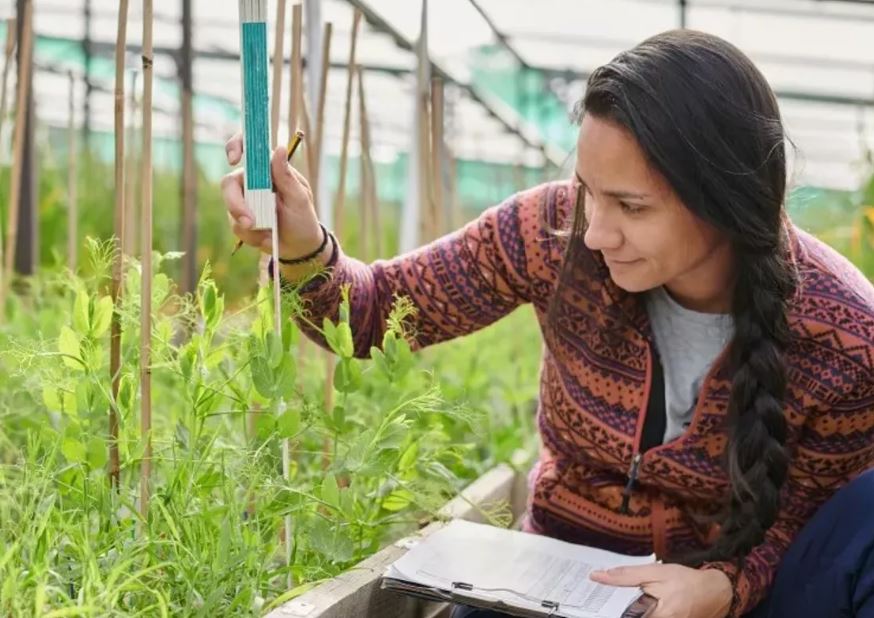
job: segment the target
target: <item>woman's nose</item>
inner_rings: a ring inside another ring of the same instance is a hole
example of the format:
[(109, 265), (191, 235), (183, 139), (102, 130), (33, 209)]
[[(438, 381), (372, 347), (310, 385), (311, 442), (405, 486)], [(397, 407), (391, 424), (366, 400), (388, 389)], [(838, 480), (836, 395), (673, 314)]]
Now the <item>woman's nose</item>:
[(587, 195), (585, 209), (587, 224), (584, 240), (586, 247), (593, 251), (610, 251), (618, 249), (621, 245), (623, 236), (617, 223), (594, 199), (591, 195)]

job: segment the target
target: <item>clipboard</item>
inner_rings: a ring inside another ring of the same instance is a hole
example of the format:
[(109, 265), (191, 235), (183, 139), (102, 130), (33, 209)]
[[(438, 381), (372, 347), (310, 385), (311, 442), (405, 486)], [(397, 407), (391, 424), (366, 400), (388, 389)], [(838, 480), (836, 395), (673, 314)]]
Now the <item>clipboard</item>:
[[(452, 590), (428, 586), (404, 580), (383, 576), (380, 585), (381, 589), (391, 590), (403, 594), (420, 598), (425, 600), (467, 605), (484, 609), (488, 609), (523, 618), (570, 618), (567, 614), (562, 613), (560, 603), (545, 600), (541, 601), (542, 609), (534, 610), (510, 605), (499, 599), (493, 600), (484, 599), (480, 596), (473, 596), (464, 593), (475, 590), (473, 585), (463, 582), (452, 582)], [(643, 618), (657, 605), (657, 599), (644, 593), (640, 596), (626, 609), (621, 618)]]
[(547, 537), (461, 520), (452, 520), (440, 529), (417, 541), (410, 539), (405, 544), (409, 551), (387, 566), (380, 580), (381, 588), (434, 601), (469, 605), (523, 618), (645, 618), (657, 601), (638, 588), (620, 588), (594, 583), (587, 577), (592, 570), (618, 566), (652, 564), (656, 556), (629, 556)]

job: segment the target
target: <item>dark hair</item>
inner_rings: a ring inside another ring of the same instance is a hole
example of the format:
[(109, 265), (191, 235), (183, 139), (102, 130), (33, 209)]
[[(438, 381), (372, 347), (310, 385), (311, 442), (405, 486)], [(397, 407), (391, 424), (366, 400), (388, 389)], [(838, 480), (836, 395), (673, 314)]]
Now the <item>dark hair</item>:
[[(591, 73), (583, 100), (575, 107), (578, 122), (585, 113), (624, 126), (636, 139), (652, 166), (661, 173), (689, 211), (721, 232), (732, 244), (736, 273), (732, 304), (735, 331), (728, 356), (732, 382), (729, 404), (729, 439), (726, 462), (732, 493), (721, 516), (721, 534), (712, 547), (691, 561), (742, 559), (763, 537), (778, 515), (780, 490), (787, 476), (786, 424), (781, 407), (786, 387), (786, 366), (782, 355), (790, 337), (786, 305), (797, 285), (788, 255), (784, 201), (786, 186), (785, 136), (775, 95), (760, 72), (739, 49), (718, 37), (690, 30), (674, 30), (654, 36)], [(584, 257), (585, 218), (582, 199), (578, 199), (565, 253), (562, 280), (566, 282)]]

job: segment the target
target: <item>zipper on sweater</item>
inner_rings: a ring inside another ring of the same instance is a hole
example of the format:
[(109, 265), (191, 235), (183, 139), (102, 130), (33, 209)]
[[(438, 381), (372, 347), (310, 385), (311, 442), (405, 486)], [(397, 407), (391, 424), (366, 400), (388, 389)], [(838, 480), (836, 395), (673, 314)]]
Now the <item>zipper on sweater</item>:
[(627, 475), (628, 479), (622, 494), (620, 513), (625, 515), (629, 514), (629, 503), (638, 477), (643, 456), (641, 450), (641, 443), (643, 427), (648, 409), (648, 404), (652, 382), (652, 371), (653, 353), (650, 344), (646, 341), (647, 363), (643, 398), (638, 416), (636, 430), (633, 443), (633, 455)]
[(628, 474), (628, 480), (622, 494), (622, 501), (620, 511), (623, 514), (628, 515), (630, 499), (639, 471), (640, 463), (642, 459), (642, 453), (637, 452), (633, 457)]

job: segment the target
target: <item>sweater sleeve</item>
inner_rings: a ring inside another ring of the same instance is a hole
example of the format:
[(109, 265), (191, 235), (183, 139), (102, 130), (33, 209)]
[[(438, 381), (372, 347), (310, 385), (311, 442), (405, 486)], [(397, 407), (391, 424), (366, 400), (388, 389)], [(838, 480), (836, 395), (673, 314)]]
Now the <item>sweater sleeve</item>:
[[(412, 347), (416, 349), (471, 333), (492, 323), (522, 304), (530, 302), (532, 294), (532, 271), (548, 252), (532, 249), (545, 241), (540, 210), (548, 200), (549, 186), (545, 185), (516, 195), (489, 209), (460, 229), (419, 248), (389, 260), (380, 260), (367, 264), (346, 255), (337, 246), (324, 273), (301, 288), (300, 292), (310, 323), (320, 326), (325, 317), (337, 321), (342, 287), (350, 286), (350, 320), (357, 357), (367, 357), (371, 346), (381, 346), (387, 318), (397, 295), (408, 297), (418, 312), (407, 323), (413, 338)], [(328, 347), (323, 337), (302, 319), (296, 321), (305, 334), (322, 347)]]
[(716, 568), (726, 573), (733, 584), (734, 596), (730, 617), (737, 618), (752, 610), (766, 595), (773, 582), (779, 563), (797, 534), (818, 509), (839, 489), (874, 463), (874, 379), (866, 377), (845, 400), (835, 405), (829, 410), (813, 413), (803, 426), (781, 495), (781, 510), (773, 526), (766, 532), (764, 541), (750, 552), (739, 570), (733, 563), (723, 562), (706, 563), (702, 568)]

